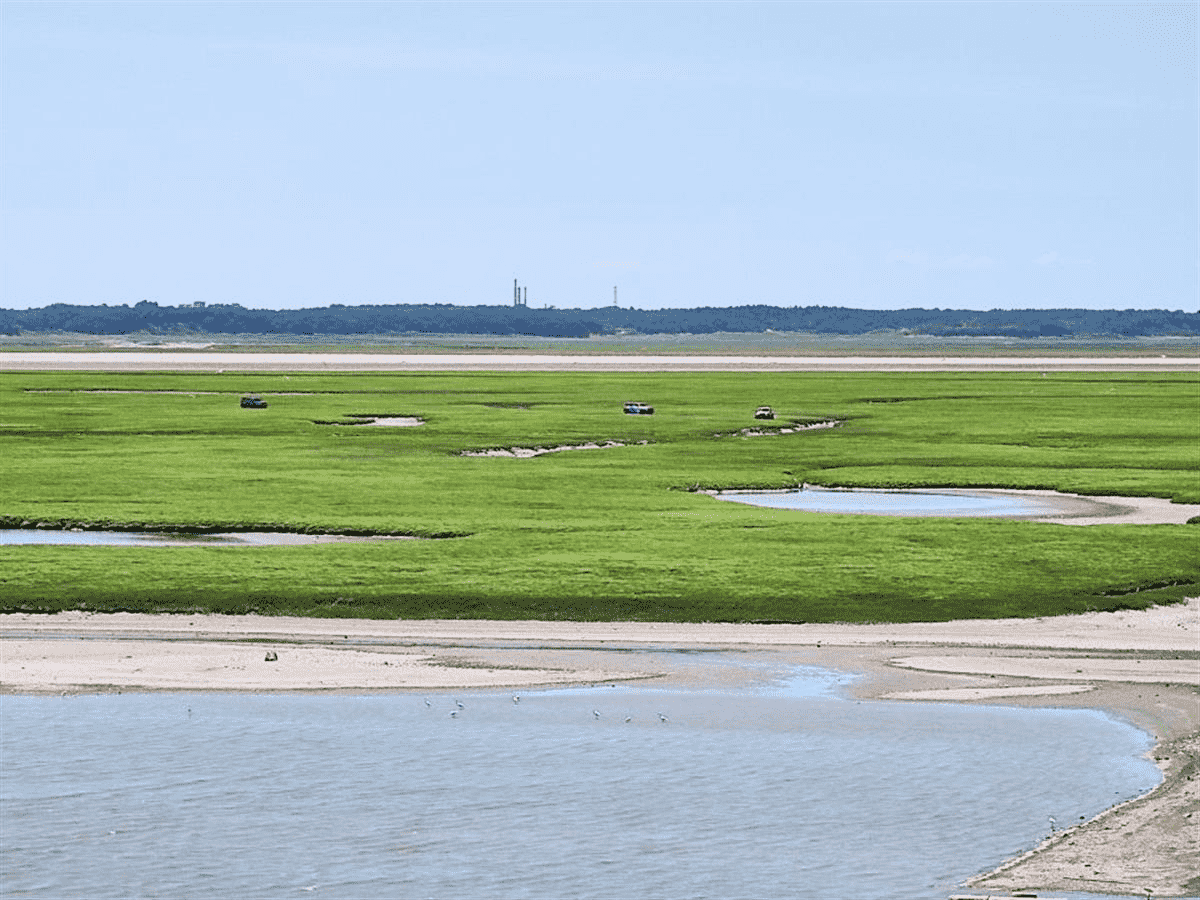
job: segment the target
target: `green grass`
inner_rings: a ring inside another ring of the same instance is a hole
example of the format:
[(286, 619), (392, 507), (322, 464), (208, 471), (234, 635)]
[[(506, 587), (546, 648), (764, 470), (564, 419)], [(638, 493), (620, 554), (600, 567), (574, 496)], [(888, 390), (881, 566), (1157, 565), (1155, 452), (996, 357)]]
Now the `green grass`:
[[(386, 617), (719, 621), (931, 621), (962, 617), (1042, 615), (1172, 601), (1200, 589), (1196, 525), (1074, 527), (1005, 521), (826, 516), (721, 503), (690, 488), (826, 485), (1010, 487), (1160, 497), (1200, 504), (1200, 379), (1187, 374), (657, 374), (136, 375), (54, 373), (0, 375), (0, 514), (6, 521), (218, 529), (266, 527), (456, 537), (440, 540), (261, 548), (0, 547), (0, 610), (174, 610)], [(840, 428), (758, 438), (736, 436), (760, 403), (775, 406), (781, 424), (839, 418)], [(462, 450), (608, 440), (632, 446), (519, 459), (462, 457)], [(426, 425), (399, 429), (329, 426), (354, 414), (419, 415)], [(270, 409), (241, 410), (236, 400), (243, 391), (261, 393)], [(653, 417), (624, 416), (625, 399), (655, 404)]]

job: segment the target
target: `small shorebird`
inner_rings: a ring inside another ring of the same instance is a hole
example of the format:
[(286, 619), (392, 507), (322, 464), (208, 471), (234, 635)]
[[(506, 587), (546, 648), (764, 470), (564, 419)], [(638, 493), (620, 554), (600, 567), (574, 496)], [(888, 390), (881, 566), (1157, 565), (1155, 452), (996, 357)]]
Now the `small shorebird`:
[(455, 700), (456, 706), (460, 709), (464, 709), (465, 707), (463, 703), (461, 701)]
[(520, 700), (521, 699), (519, 695), (513, 695), (512, 700), (513, 704), (519, 704)]
[(601, 718), (601, 713), (597, 710), (593, 710), (593, 716), (597, 719)]
[(660, 713), (657, 714), (660, 720), (660, 722), (664, 722), (664, 723), (668, 721), (668, 717), (660, 712)]

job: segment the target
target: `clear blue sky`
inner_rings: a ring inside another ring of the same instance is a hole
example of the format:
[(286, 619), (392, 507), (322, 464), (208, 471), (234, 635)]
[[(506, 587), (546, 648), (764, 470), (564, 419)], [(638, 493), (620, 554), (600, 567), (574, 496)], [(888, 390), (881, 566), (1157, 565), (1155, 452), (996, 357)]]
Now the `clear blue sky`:
[(204, 3), (0, 2), (0, 308), (80, 304), (231, 302), (262, 308), (391, 303), (507, 304), (519, 277), (533, 306), (590, 307), (612, 304), (644, 308), (740, 305), (963, 308), (1196, 308), (1198, 304), (1198, 164), (1197, 3), (920, 3)]

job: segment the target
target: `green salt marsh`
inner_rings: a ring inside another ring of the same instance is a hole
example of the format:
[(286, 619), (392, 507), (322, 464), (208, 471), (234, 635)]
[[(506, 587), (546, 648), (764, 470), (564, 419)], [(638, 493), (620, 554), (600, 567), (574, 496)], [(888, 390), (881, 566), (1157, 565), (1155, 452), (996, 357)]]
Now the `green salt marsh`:
[[(247, 530), (406, 535), (457, 539), (251, 548), (0, 547), (0, 609), (253, 612), (303, 615), (709, 621), (911, 621), (1055, 613), (1147, 605), (1196, 593), (1200, 572), (1197, 525), (1100, 525), (1081, 527), (987, 519), (896, 519), (769, 509), (719, 502), (699, 490), (792, 488), (797, 486), (1034, 488), (1093, 495), (1153, 496), (1200, 503), (1200, 378), (1190, 373), (950, 373), (630, 374), (562, 373), (335, 375), (20, 373), (0, 377), (0, 526), (108, 527), (220, 532)], [(747, 436), (756, 406), (774, 406), (777, 428), (836, 420), (839, 427)], [(543, 448), (610, 443), (620, 445), (519, 458), (462, 455), (491, 449)], [(422, 427), (333, 427), (370, 416), (420, 418)], [(623, 416), (627, 399), (652, 404), (654, 416)], [(268, 409), (240, 409), (242, 393), (261, 394)]]

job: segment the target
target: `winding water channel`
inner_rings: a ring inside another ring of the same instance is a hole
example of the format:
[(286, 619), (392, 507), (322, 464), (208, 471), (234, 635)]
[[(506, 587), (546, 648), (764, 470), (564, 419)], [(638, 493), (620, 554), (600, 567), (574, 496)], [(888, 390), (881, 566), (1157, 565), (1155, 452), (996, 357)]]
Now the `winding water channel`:
[(343, 543), (377, 541), (411, 540), (418, 539), (407, 536), (382, 535), (360, 536), (324, 534), (301, 534), (285, 532), (238, 532), (203, 534), (179, 532), (150, 532), (43, 529), (1, 529), (0, 534), (0, 546), (34, 545), (79, 546), (170, 547), (218, 546), (222, 547), (287, 546), (326, 543)]

